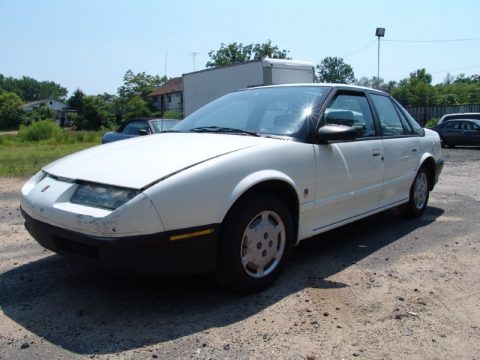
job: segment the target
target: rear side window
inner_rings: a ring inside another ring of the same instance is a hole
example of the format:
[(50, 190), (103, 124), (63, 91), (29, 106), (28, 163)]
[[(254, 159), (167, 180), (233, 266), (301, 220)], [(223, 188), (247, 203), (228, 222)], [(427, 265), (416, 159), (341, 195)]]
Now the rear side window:
[(374, 94), (370, 94), (371, 98), (374, 105), (376, 109), (379, 119), (383, 136), (398, 136), (409, 135), (405, 130), (400, 117), (391, 100), (386, 96)]
[(397, 106), (404, 115), (413, 131), (415, 135), (422, 136), (425, 134), (424, 130), (420, 124), (404, 109), (397, 103), (396, 104)]
[(462, 129), (465, 130), (475, 130), (476, 128), (475, 124), (471, 122), (462, 122)]

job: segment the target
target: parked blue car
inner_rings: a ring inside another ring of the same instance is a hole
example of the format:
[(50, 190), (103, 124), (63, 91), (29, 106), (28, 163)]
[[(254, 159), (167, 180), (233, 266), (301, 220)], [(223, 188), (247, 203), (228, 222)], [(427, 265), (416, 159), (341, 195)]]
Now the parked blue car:
[(113, 132), (109, 132), (105, 133), (102, 139), (102, 144), (120, 140), (128, 139), (128, 138), (162, 132), (170, 129), (182, 120), (155, 118), (135, 118), (130, 120), (129, 120), (122, 124), (119, 129)]
[(474, 146), (480, 146), (480, 120), (476, 119), (469, 119), (465, 118), (463, 119), (458, 119), (445, 121), (433, 127), (432, 130), (436, 131), (440, 136), (442, 146), (455, 147), (456, 145), (463, 146), (461, 145)]

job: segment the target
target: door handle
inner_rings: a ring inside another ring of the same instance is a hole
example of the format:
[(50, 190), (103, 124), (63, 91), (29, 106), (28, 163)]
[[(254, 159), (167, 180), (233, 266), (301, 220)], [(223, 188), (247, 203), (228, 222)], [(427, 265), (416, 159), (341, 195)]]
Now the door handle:
[(416, 148), (412, 148), (412, 150), (411, 148), (412, 152), (416, 152), (419, 150)]

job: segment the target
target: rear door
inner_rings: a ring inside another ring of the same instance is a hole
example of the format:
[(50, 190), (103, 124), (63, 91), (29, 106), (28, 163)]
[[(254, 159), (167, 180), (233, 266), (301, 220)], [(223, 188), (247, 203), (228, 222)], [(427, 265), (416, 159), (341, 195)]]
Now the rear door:
[(419, 137), (414, 132), (401, 112), (390, 98), (389, 96), (370, 92), (369, 96), (374, 106), (377, 118), (381, 128), (381, 134), (383, 139), (384, 159), (384, 167), (383, 188), (380, 199), (380, 207), (385, 207), (403, 202), (409, 198), (409, 191), (417, 172), (420, 159), (420, 148)]

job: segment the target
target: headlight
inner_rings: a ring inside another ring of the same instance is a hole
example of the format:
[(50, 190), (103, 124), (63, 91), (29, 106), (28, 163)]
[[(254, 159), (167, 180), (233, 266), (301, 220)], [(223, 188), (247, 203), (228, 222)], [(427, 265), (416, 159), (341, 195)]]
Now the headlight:
[(101, 208), (114, 210), (121, 206), (136, 196), (141, 192), (137, 190), (104, 185), (94, 184), (79, 184), (70, 201), (73, 203), (83, 205)]

